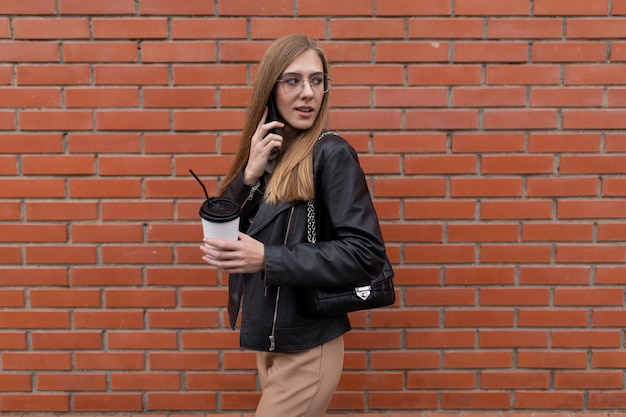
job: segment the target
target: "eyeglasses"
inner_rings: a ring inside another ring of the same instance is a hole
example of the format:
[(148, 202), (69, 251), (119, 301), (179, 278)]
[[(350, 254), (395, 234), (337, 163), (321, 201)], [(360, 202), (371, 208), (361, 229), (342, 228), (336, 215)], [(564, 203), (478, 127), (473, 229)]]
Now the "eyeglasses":
[(304, 88), (305, 81), (307, 81), (314, 92), (320, 94), (326, 93), (329, 90), (331, 78), (326, 74), (318, 74), (314, 75), (309, 79), (304, 79), (300, 76), (295, 74), (286, 74), (276, 81), (281, 83), (283, 90), (286, 94), (293, 95), (299, 94)]

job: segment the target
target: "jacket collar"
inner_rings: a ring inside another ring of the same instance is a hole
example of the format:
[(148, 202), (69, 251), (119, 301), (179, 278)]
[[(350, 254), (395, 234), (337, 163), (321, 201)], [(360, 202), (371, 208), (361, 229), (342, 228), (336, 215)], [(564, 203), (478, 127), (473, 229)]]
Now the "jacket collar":
[(293, 202), (283, 202), (275, 205), (272, 205), (264, 203), (261, 204), (258, 211), (255, 216), (250, 228), (247, 232), (248, 235), (252, 236), (258, 232), (269, 223), (277, 216), (284, 211), (289, 209), (296, 204)]

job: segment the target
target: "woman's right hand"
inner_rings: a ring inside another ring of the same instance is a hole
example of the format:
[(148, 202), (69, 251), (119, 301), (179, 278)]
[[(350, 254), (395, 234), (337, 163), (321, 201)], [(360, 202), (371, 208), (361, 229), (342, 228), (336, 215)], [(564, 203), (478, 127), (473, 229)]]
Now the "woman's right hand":
[(270, 129), (284, 127), (284, 123), (277, 121), (265, 122), (268, 110), (266, 109), (251, 140), (250, 152), (248, 162), (243, 174), (245, 183), (250, 186), (254, 186), (265, 171), (271, 151), (274, 147), (280, 149), (283, 140), (282, 136), (272, 133), (268, 133)]

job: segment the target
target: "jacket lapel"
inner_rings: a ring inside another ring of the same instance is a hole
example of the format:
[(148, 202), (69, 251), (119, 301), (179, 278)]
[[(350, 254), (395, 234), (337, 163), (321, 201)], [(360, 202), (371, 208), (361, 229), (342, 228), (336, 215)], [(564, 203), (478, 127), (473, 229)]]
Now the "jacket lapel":
[(274, 219), (279, 214), (293, 206), (295, 204), (292, 202), (286, 202), (282, 203), (279, 203), (275, 205), (271, 205), (264, 203), (261, 204), (247, 233), (250, 236), (252, 236), (260, 231), (264, 227)]

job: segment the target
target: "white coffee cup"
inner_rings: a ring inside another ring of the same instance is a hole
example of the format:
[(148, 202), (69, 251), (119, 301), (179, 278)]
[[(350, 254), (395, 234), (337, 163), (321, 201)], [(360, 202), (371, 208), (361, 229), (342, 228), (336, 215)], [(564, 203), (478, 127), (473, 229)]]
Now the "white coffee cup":
[(236, 241), (238, 238), (238, 234), (240, 218), (240, 208), (237, 203), (229, 199), (221, 197), (212, 197), (204, 201), (199, 212), (202, 222), (203, 231), (204, 237)]

